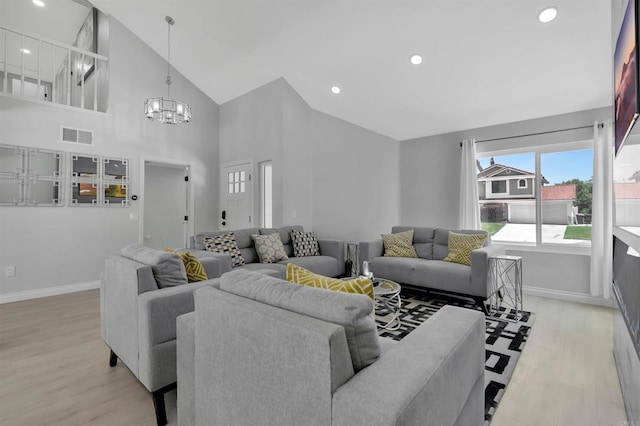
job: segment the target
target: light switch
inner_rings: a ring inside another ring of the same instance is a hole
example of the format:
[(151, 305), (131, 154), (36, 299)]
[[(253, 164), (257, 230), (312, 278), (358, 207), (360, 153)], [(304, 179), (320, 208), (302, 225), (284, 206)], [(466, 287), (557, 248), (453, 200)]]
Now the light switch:
[(131, 212), (129, 218), (131, 221), (135, 221), (139, 220), (139, 214), (136, 212)]

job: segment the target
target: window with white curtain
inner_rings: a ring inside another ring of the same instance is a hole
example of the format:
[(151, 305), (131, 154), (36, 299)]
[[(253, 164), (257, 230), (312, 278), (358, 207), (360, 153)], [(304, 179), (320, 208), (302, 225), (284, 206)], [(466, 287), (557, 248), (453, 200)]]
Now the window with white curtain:
[(549, 144), (478, 153), (478, 188), (482, 228), (491, 233), (493, 242), (532, 245), (591, 246), (591, 204), (593, 161), (593, 141), (582, 141), (573, 143)]

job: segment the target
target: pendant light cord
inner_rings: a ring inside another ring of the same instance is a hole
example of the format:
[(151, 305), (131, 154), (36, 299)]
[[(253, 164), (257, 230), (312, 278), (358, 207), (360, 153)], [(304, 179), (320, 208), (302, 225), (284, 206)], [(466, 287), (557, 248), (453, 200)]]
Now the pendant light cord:
[(170, 39), (170, 35), (171, 21), (167, 19), (168, 29), (168, 50), (167, 71), (167, 78), (166, 82), (167, 86), (167, 99), (171, 99), (170, 94), (170, 87), (172, 83), (171, 81), (170, 72), (170, 60), (171, 56)]

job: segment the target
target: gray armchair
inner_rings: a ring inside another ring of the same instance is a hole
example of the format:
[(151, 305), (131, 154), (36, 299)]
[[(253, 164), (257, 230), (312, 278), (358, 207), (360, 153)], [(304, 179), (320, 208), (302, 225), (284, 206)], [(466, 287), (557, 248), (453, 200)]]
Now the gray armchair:
[[(206, 288), (194, 292), (196, 310), (178, 318), (178, 422), (181, 426), (206, 425), (307, 425), (376, 426), (439, 425), (478, 426), (484, 424), (484, 317), (479, 312), (446, 306), (398, 343), (378, 337), (370, 314), (373, 304), (366, 296), (340, 293), (296, 285), (271, 277), (256, 278), (254, 272), (238, 271), (223, 275), (220, 289)], [(380, 351), (375, 357), (366, 349), (352, 347), (373, 338)], [(342, 323), (336, 318), (359, 311), (353, 319)], [(366, 355), (371, 363), (363, 368), (362, 361)], [(355, 331), (359, 323), (366, 331)]]
[[(110, 366), (116, 367), (118, 357), (152, 395), (158, 425), (166, 425), (166, 414), (163, 394), (176, 387), (176, 317), (194, 310), (193, 291), (199, 288), (219, 285), (219, 279), (210, 279), (202, 282), (186, 284), (186, 274), (183, 285), (175, 285), (183, 279), (180, 271), (181, 261), (177, 255), (147, 248), (139, 245), (132, 245), (124, 248), (121, 255), (108, 257), (105, 262), (105, 269), (102, 279), (100, 297), (102, 338), (110, 349)], [(219, 277), (221, 273), (221, 261), (211, 256), (200, 260), (210, 278)]]

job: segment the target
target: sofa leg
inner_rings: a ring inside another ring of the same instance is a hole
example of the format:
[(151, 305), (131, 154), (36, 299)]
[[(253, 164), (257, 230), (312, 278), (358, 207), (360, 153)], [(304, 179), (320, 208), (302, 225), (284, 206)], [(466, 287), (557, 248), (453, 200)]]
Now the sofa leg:
[(117, 356), (114, 352), (113, 350), (110, 350), (109, 366), (111, 367), (115, 367), (117, 363)]
[(153, 392), (152, 393), (152, 397), (156, 416), (157, 426), (165, 426), (167, 423), (165, 404), (165, 400), (164, 397), (165, 393), (171, 390), (176, 389), (177, 385), (176, 383), (173, 383)]
[(474, 298), (477, 305), (479, 305), (482, 309), (482, 310), (485, 315), (485, 316), (489, 316), (489, 313), (485, 301), (486, 303), (486, 300), (482, 298), (478, 297), (479, 298)]

